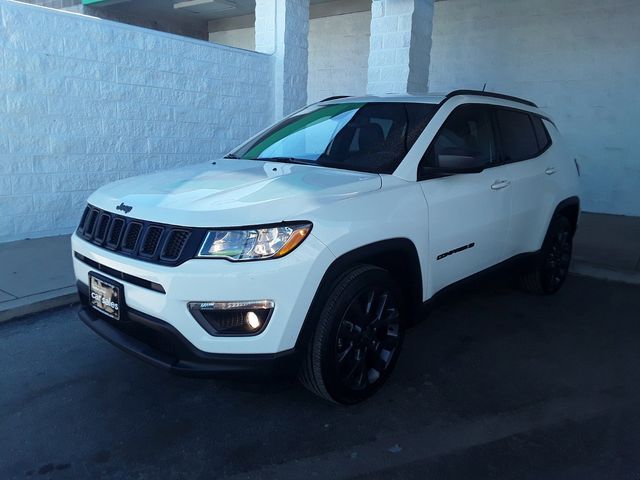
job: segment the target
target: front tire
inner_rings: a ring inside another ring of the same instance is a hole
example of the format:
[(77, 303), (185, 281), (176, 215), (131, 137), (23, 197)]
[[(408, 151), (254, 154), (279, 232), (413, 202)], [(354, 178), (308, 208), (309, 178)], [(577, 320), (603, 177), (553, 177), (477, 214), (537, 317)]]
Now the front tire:
[(540, 257), (532, 268), (521, 276), (521, 284), (524, 290), (539, 294), (552, 294), (557, 292), (563, 284), (568, 274), (572, 253), (572, 246), (574, 229), (568, 218), (564, 216), (557, 216), (552, 221), (542, 246)]
[(308, 343), (299, 377), (304, 386), (317, 395), (335, 403), (348, 404), (358, 403), (374, 394), (388, 378), (397, 361), (404, 336), (404, 326), (402, 296), (396, 283), (386, 270), (370, 265), (363, 265), (352, 268), (341, 277), (325, 300), (314, 332)]

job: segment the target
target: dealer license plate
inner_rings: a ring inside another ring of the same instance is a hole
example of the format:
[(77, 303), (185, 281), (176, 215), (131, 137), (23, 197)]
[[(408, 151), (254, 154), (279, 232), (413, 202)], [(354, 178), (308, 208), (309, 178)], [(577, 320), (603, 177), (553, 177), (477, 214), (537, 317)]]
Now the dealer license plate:
[(121, 285), (101, 275), (100, 276), (93, 272), (89, 272), (90, 298), (90, 304), (92, 308), (116, 320), (120, 320), (123, 307), (123, 289)]

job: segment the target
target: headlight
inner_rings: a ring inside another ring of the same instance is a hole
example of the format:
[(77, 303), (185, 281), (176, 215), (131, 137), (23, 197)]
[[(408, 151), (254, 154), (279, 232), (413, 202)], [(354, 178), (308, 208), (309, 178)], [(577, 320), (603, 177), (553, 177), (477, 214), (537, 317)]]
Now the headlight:
[(253, 260), (282, 257), (293, 250), (308, 236), (312, 227), (312, 223), (298, 223), (241, 229), (215, 230), (208, 232), (198, 254), (202, 258), (224, 258), (236, 261), (245, 260)]

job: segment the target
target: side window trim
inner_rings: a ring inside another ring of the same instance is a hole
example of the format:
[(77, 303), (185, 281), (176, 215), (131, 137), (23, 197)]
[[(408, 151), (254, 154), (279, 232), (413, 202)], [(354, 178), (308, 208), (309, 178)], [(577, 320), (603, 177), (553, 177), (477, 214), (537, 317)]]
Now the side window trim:
[(496, 133), (499, 143), (498, 150), (500, 154), (499, 164), (512, 164), (535, 159), (543, 155), (551, 147), (553, 143), (552, 139), (544, 122), (542, 123), (548, 142), (545, 148), (537, 151), (535, 155), (529, 157), (516, 160), (506, 161), (505, 160), (502, 144), (502, 132), (497, 117), (497, 111), (502, 110), (513, 111), (527, 115), (537, 141), (538, 141), (535, 127), (533, 123), (533, 118), (536, 117), (542, 120), (546, 120), (552, 123), (551, 120), (543, 115), (538, 114), (512, 107), (494, 106), (494, 118)]
[[(501, 153), (501, 149), (498, 136), (497, 123), (494, 112), (495, 109), (493, 105), (482, 103), (465, 103), (460, 105), (459, 105), (452, 110), (441, 125), (423, 154), (417, 166), (416, 178), (418, 182), (433, 179), (431, 178), (425, 178), (422, 174), (422, 165), (434, 147), (434, 144), (447, 122), (457, 110), (467, 107), (477, 106), (486, 108), (490, 117), (492, 129), (493, 142), (496, 150), (496, 162), (486, 167), (486, 169), (494, 168), (503, 165)], [(448, 175), (448, 176), (457, 175), (457, 174)]]
[[(545, 124), (544, 120), (548, 120), (552, 124), (554, 123), (549, 120), (544, 116), (533, 114), (531, 114), (532, 119), (536, 117), (539, 121), (543, 131), (546, 138), (546, 146), (539, 151), (538, 156), (540, 156), (548, 150), (552, 146), (553, 142), (552, 138)], [(536, 136), (537, 138), (537, 131)]]
[(493, 127), (494, 135), (494, 141), (496, 148), (497, 161), (495, 166), (505, 165), (506, 163), (504, 160), (504, 153), (502, 143), (502, 133), (500, 129), (498, 120), (497, 115), (498, 107), (491, 105), (490, 108), (490, 114)]

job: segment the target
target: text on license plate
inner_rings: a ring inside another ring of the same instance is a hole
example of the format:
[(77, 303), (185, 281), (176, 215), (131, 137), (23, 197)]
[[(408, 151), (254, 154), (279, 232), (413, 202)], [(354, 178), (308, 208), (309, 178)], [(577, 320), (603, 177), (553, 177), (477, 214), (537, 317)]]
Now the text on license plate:
[(93, 308), (114, 319), (119, 320), (121, 307), (121, 292), (119, 286), (111, 283), (95, 276), (89, 273), (90, 293), (90, 304)]

